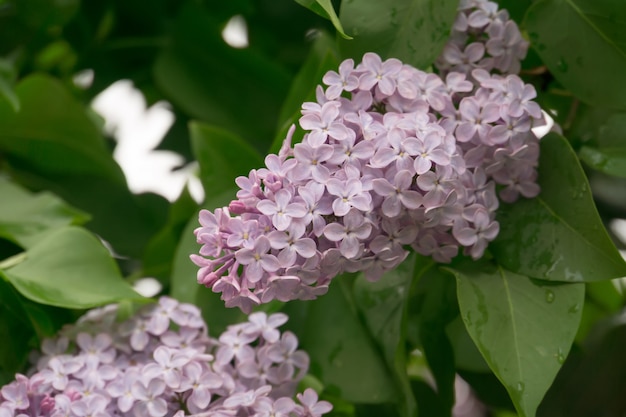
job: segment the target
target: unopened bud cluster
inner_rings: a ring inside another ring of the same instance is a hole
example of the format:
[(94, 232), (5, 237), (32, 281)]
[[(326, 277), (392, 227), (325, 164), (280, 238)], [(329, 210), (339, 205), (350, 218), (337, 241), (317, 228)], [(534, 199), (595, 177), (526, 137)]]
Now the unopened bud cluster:
[(461, 0), (450, 38), (441, 55), (434, 64), (443, 75), (453, 72), (461, 72), (469, 75), (473, 69), (483, 69), (490, 72), (498, 71), (502, 74), (517, 74), (520, 70), (520, 62), (525, 58), (529, 44), (522, 36), (516, 23), (510, 19), (507, 10), (499, 9), (497, 3), (485, 0)]
[(148, 305), (126, 321), (116, 322), (117, 306), (111, 306), (91, 311), (75, 325), (66, 327), (56, 339), (45, 340), (31, 376), (17, 375), (16, 380), (0, 389), (0, 417), (98, 417), (131, 416), (137, 417), (192, 416), (200, 417), (255, 416), (312, 417), (327, 413), (332, 408), (328, 402), (318, 400), (317, 394), (311, 389), (297, 395), (298, 403), (292, 399), (297, 383), (307, 371), (309, 359), (305, 352), (297, 350), (297, 337), (289, 331), (281, 333), (277, 328), (286, 322), (287, 317), (280, 313), (267, 316), (264, 312), (250, 315), (248, 322), (231, 326), (217, 339), (211, 338), (197, 308), (163, 296), (157, 305)]
[(539, 106), (532, 101), (537, 93), (516, 75), (498, 76), (477, 68), (469, 75), (451, 71), (443, 80), (438, 74), (426, 73), (394, 59), (383, 60), (375, 53), (367, 53), (356, 67), (351, 58), (341, 63), (338, 72), (330, 71), (322, 78), (327, 88), (317, 87), (317, 102), (303, 103), (300, 125), (306, 132), (301, 142), (291, 146), (293, 127), (278, 155), (267, 155), (265, 166), (235, 180), (240, 189), (231, 205), (212, 212), (201, 210), (199, 227), (195, 232), (202, 250), (191, 258), (199, 267), (198, 282), (220, 293), (227, 306), (239, 306), (243, 311), (272, 300), (312, 299), (326, 292), (331, 279), (340, 273), (362, 271), (373, 281), (406, 259), (409, 244), (417, 252), (441, 262), (451, 261), (461, 247), (466, 254), (478, 259), (500, 230), (494, 214), (499, 204), (496, 187), (502, 200), (513, 203), (519, 196), (534, 197), (540, 192), (536, 182), (539, 145), (530, 127), (542, 116)]

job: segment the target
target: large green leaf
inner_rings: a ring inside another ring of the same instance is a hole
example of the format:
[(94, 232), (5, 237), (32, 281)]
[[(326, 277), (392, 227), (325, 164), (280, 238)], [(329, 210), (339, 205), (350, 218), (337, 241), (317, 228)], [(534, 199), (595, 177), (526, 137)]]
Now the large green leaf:
[(191, 117), (231, 130), (264, 151), (269, 148), (273, 138), (276, 117), (291, 80), (290, 74), (278, 64), (255, 48), (254, 44), (244, 49), (234, 49), (223, 41), (221, 34), (224, 22), (216, 20), (214, 16), (195, 2), (187, 2), (174, 22), (171, 41), (158, 57), (154, 67), (155, 80), (158, 86), (170, 100)]
[(539, 164), (539, 182), (542, 194), (532, 200), (522, 198), (513, 204), (501, 206), (498, 216), (501, 226), (500, 235), (490, 246), (496, 257), (497, 262), (509, 270), (538, 279), (575, 282), (610, 279), (626, 275), (626, 264), (611, 241), (596, 210), (587, 180), (575, 154), (565, 139), (552, 132), (541, 140), (541, 152)]
[[(237, 176), (247, 175), (250, 169), (262, 167), (263, 161), (261, 155), (236, 135), (223, 129), (198, 122), (191, 122), (189, 127), (194, 155), (200, 165), (200, 177), (208, 199), (234, 187), (234, 181)], [(236, 198), (233, 193), (232, 198)]]
[(82, 224), (88, 220), (88, 215), (66, 204), (60, 199), (52, 194), (45, 192), (33, 194), (10, 182), (0, 177), (0, 194), (2, 198), (0, 202), (0, 236), (27, 248), (39, 241), (44, 233), (72, 224)]
[(626, 114), (622, 113), (616, 113), (609, 118), (598, 130), (595, 140), (595, 146), (592, 144), (582, 147), (579, 152), (580, 158), (591, 167), (610, 175), (626, 178)]
[(18, 84), (16, 92), (21, 103), (22, 110), (16, 114), (5, 102), (0, 102), (0, 149), (14, 158), (26, 159), (40, 170), (54, 174), (92, 175), (103, 176), (124, 184), (125, 180), (121, 170), (113, 160), (97, 127), (86, 115), (84, 107), (73, 98), (60, 82), (46, 75), (31, 75)]
[(568, 354), (579, 324), (585, 288), (583, 283), (552, 284), (533, 280), (487, 263), (478, 264), (466, 262), (453, 270), (457, 280), (457, 291), (461, 315), (470, 335), (492, 370), (506, 388), (518, 411), (523, 417), (534, 417), (537, 408)]
[(534, 2), (527, 12), (524, 22), (533, 46), (555, 77), (567, 88), (582, 100), (599, 106), (626, 109), (626, 85), (623, 81), (623, 75), (626, 71), (626, 32), (623, 25), (626, 20), (626, 8), (621, 0), (543, 0)]
[(142, 299), (123, 279), (115, 263), (104, 246), (93, 235), (81, 228), (70, 226), (49, 234), (26, 252), (26, 260), (4, 271), (5, 275), (20, 293), (30, 300), (43, 304), (67, 308), (80, 309), (89, 308), (126, 299)]
[(344, 32), (343, 28), (330, 0), (294, 0), (299, 4), (310, 9), (319, 15), (325, 18), (330, 20), (338, 32), (343, 38), (348, 39), (353, 39)]
[(322, 381), (325, 386), (338, 394), (345, 400), (356, 403), (375, 404), (398, 402), (399, 396), (396, 384), (383, 355), (374, 341), (367, 327), (360, 319), (352, 292), (352, 283), (349, 276), (341, 276), (334, 279), (328, 293), (312, 301), (288, 303), (284, 310), (290, 317), (288, 325), (297, 335), (300, 341), (300, 347), (308, 353), (311, 359), (310, 372)]
[(365, 52), (377, 52), (383, 59), (395, 58), (419, 68), (427, 68), (441, 52), (449, 36), (458, 5), (458, 0), (350, 0), (342, 2), (340, 16), (343, 27), (355, 38), (351, 40), (342, 40), (340, 46), (343, 53), (359, 61)]
[(414, 277), (425, 265), (431, 265), (430, 261), (423, 257), (411, 256), (399, 266), (393, 270), (386, 272), (381, 279), (375, 282), (368, 281), (362, 274), (357, 278), (353, 289), (355, 302), (365, 321), (366, 326), (379, 346), (396, 382), (397, 389), (402, 393), (399, 408), (403, 416), (413, 416), (416, 411), (416, 404), (411, 389), (407, 373), (407, 353), (405, 343), (407, 328), (407, 310), (410, 291)]

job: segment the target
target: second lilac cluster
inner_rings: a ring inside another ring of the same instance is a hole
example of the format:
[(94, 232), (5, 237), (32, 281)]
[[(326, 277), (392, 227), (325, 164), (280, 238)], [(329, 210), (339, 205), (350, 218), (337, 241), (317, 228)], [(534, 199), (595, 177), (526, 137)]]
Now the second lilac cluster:
[(268, 316), (264, 312), (250, 315), (247, 322), (231, 326), (216, 339), (209, 337), (198, 308), (163, 296), (157, 304), (148, 305), (126, 321), (117, 322), (117, 305), (91, 311), (75, 325), (64, 328), (59, 337), (45, 341), (30, 376), (17, 375), (16, 380), (0, 389), (0, 417), (182, 417), (186, 416), (203, 417), (253, 416), (262, 417), (320, 417), (333, 407), (327, 402), (318, 400), (317, 394), (311, 388), (296, 396), (298, 403), (292, 399), (298, 382), (308, 370), (309, 359), (306, 353), (299, 350), (296, 336), (290, 332), (280, 332), (277, 328), (288, 320), (282, 312)]
[(235, 179), (240, 189), (231, 205), (211, 212), (203, 209), (200, 215), (201, 226), (195, 232), (202, 250), (191, 258), (199, 267), (198, 282), (220, 293), (227, 306), (239, 306), (243, 311), (272, 300), (312, 299), (326, 292), (331, 279), (342, 272), (363, 271), (368, 279), (375, 280), (407, 258), (407, 246), (440, 262), (448, 262), (462, 249), (469, 255), (478, 259), (500, 230), (494, 214), (499, 204), (496, 185), (501, 199), (511, 203), (521, 196), (534, 197), (540, 192), (535, 180), (539, 146), (530, 126), (542, 116), (539, 106), (532, 101), (536, 91), (515, 75), (504, 76), (491, 75), (483, 70), (473, 70), (470, 82), (463, 73), (450, 72), (443, 81), (438, 75), (426, 73), (394, 59), (383, 61), (375, 53), (366, 53), (359, 66), (349, 59), (341, 64), (338, 72), (330, 71), (322, 78), (327, 88), (318, 87), (316, 103), (303, 103), (300, 125), (306, 132), (301, 142), (291, 146), (292, 128), (279, 154), (266, 156), (266, 167)]
[(453, 71), (468, 74), (475, 69), (483, 69), (490, 72), (497, 71), (503, 74), (519, 74), (521, 66), (521, 61), (525, 58), (529, 44), (522, 36), (517, 24), (509, 18), (508, 12), (504, 9), (500, 9), (496, 2), (485, 0), (461, 0), (449, 40), (440, 56), (434, 64), (443, 75)]

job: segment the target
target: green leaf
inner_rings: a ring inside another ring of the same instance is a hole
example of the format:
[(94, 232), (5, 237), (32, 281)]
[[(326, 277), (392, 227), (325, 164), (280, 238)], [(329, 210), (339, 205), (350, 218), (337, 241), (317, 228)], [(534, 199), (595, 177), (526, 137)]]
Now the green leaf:
[(343, 28), (330, 0), (294, 0), (299, 4), (311, 10), (321, 16), (325, 18), (330, 20), (338, 32), (343, 38), (348, 39), (352, 39), (352, 37), (348, 35), (344, 32)]
[(38, 242), (44, 233), (49, 232), (61, 227), (73, 224), (83, 224), (89, 219), (88, 215), (66, 204), (55, 195), (45, 192), (33, 194), (12, 183), (0, 177), (0, 194), (2, 198), (0, 202), (0, 236), (9, 240), (25, 248), (29, 247)]
[(529, 278), (486, 263), (478, 264), (468, 262), (452, 270), (457, 279), (457, 292), (461, 315), (470, 335), (494, 373), (506, 388), (518, 412), (525, 417), (534, 417), (538, 406), (566, 358), (576, 334), (581, 315), (581, 307), (584, 301), (585, 286), (581, 283), (556, 284), (534, 281)]
[(166, 97), (191, 117), (233, 131), (261, 151), (267, 150), (273, 140), (276, 117), (291, 80), (290, 74), (278, 64), (276, 59), (271, 59), (255, 47), (254, 42), (246, 49), (235, 49), (224, 42), (221, 33), (224, 24), (196, 2), (187, 2), (174, 21), (171, 40), (158, 56), (153, 69), (156, 84)]
[[(329, 70), (333, 69), (336, 71), (339, 64), (339, 55), (334, 41), (326, 32), (320, 32), (312, 45), (311, 50), (306, 60), (302, 65), (299, 71), (291, 85), (289, 92), (282, 106), (279, 118), (278, 133), (270, 149), (271, 153), (278, 153), (286, 136), (288, 131), (292, 124), (296, 124), (296, 132), (293, 138), (299, 138), (304, 135), (304, 131), (300, 128), (298, 121), (301, 116), (301, 107), (304, 102), (316, 101), (316, 87), (320, 85), (324, 74)], [(292, 144), (296, 144), (297, 140), (294, 140)]]
[(92, 219), (87, 226), (109, 242), (119, 254), (140, 257), (147, 241), (163, 222), (166, 212), (166, 200), (153, 194), (135, 196), (129, 191), (123, 173), (114, 160), (101, 132), (88, 115), (85, 109), (59, 81), (46, 75), (30, 75), (18, 84), (16, 91), (21, 102), (21, 111), (16, 114), (5, 102), (0, 102), (0, 151), (5, 159), (7, 169), (13, 180), (33, 190), (49, 190), (70, 204), (91, 214)]
[(407, 373), (407, 354), (405, 344), (407, 328), (407, 311), (410, 289), (416, 270), (432, 263), (422, 257), (411, 256), (396, 268), (385, 273), (381, 279), (375, 282), (370, 282), (361, 274), (355, 282), (353, 291), (355, 303), (365, 320), (366, 326), (383, 353), (386, 363), (392, 373), (398, 390), (402, 393), (399, 407), (402, 416), (413, 416), (416, 412), (416, 404), (411, 389)]
[[(454, 318), (458, 317), (455, 282), (451, 275), (436, 268), (429, 267), (424, 269), (421, 274), (417, 276), (416, 296), (409, 304), (418, 310), (410, 317), (419, 324), (419, 340), (429, 368), (435, 380), (439, 402), (445, 411), (441, 415), (450, 416), (455, 402), (455, 395), (454, 388), (456, 373), (454, 351), (451, 343), (446, 333), (446, 327)], [(423, 257), (425, 264), (432, 266), (433, 261)]]
[(237, 136), (223, 129), (197, 122), (191, 122), (189, 127), (194, 155), (200, 165), (200, 178), (207, 195), (214, 196), (228, 190), (232, 190), (234, 186), (234, 181), (237, 176), (247, 175), (251, 168), (260, 168), (263, 164), (263, 160), (260, 154)]
[(283, 310), (290, 318), (287, 326), (296, 333), (300, 342), (299, 346), (309, 354), (311, 361), (310, 371), (329, 389), (338, 394), (345, 400), (356, 403), (375, 404), (397, 402), (398, 394), (394, 380), (378, 348), (372, 339), (366, 326), (360, 321), (352, 294), (350, 276), (341, 276), (334, 279), (328, 293), (312, 301), (288, 303)]
[(27, 259), (3, 272), (20, 293), (30, 300), (43, 304), (74, 309), (85, 309), (126, 299), (142, 299), (123, 279), (115, 263), (105, 248), (93, 235), (78, 227), (71, 226), (52, 232), (27, 251)]
[(427, 68), (439, 55), (448, 39), (458, 6), (458, 0), (392, 0), (388, 1), (370, 0), (351, 0), (342, 2), (340, 13), (341, 21), (347, 32), (353, 34), (354, 40), (340, 42), (341, 49), (344, 54), (359, 61), (365, 52), (377, 52), (383, 59), (395, 58), (418, 68)]
[(620, 0), (543, 0), (534, 2), (527, 12), (524, 23), (533, 46), (555, 77), (567, 88), (583, 101), (599, 106), (626, 109), (626, 85), (623, 81), (623, 75), (626, 71), (626, 33), (623, 27), (626, 17), (626, 8)]
[(30, 163), (47, 172), (57, 174), (70, 173), (74, 175), (97, 175), (113, 179), (123, 184), (125, 180), (121, 170), (113, 160), (98, 129), (86, 115), (84, 109), (57, 80), (49, 76), (36, 74), (29, 76), (18, 84), (16, 92), (22, 104), (22, 110), (17, 114), (5, 103), (0, 102), (0, 145), (2, 151), (16, 158), (27, 159)]
[(0, 97), (4, 98), (10, 105), (12, 109), (17, 113), (20, 109), (20, 102), (13, 88), (9, 82), (0, 75)]
[(146, 248), (143, 257), (143, 275), (158, 278), (163, 284), (169, 281), (171, 277), (172, 265), (176, 249), (183, 233), (190, 219), (195, 216), (198, 210), (198, 204), (194, 201), (187, 188), (185, 188), (177, 200), (171, 205), (167, 221), (161, 230), (151, 239)]
[(587, 180), (575, 154), (566, 139), (555, 133), (550, 133), (541, 140), (541, 151), (539, 163), (539, 183), (542, 193), (534, 199), (521, 198), (513, 204), (502, 205), (498, 213), (501, 228), (499, 236), (490, 246), (499, 264), (516, 273), (540, 279), (575, 282), (610, 279), (626, 275), (626, 264), (610, 239), (596, 210)]
[(35, 347), (36, 343), (36, 335), (28, 315), (20, 299), (20, 295), (15, 290), (6, 280), (0, 270), (0, 337), (4, 341), (0, 346), (0, 383), (5, 384), (14, 379), (16, 372), (24, 372), (28, 360), (29, 350)]
[(579, 155), (582, 160), (591, 167), (607, 174), (616, 176), (626, 178), (626, 114), (622, 113), (617, 113), (613, 115), (599, 128), (595, 139), (596, 145), (583, 146), (580, 150)]
[(615, 316), (612, 323), (602, 323), (607, 327), (601, 332), (595, 331), (593, 337), (587, 340), (583, 350), (573, 351), (570, 355), (538, 410), (537, 417), (562, 417), (617, 416), (624, 415), (626, 406), (622, 392), (626, 391), (626, 357), (623, 353), (623, 348), (626, 344), (626, 327), (621, 316)]

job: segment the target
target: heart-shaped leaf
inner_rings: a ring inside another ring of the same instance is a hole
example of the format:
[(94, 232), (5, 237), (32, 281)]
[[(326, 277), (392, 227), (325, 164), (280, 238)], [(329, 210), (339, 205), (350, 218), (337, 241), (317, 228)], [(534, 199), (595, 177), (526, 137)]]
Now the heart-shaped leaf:
[(584, 300), (585, 286), (581, 283), (568, 283), (556, 284), (536, 281), (488, 263), (471, 263), (467, 262), (452, 270), (457, 279), (457, 292), (461, 316), (471, 337), (494, 373), (506, 388), (518, 411), (523, 417), (534, 417), (538, 406), (567, 356), (577, 331)]

